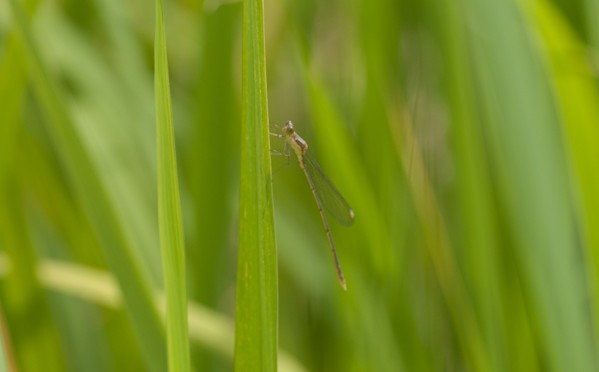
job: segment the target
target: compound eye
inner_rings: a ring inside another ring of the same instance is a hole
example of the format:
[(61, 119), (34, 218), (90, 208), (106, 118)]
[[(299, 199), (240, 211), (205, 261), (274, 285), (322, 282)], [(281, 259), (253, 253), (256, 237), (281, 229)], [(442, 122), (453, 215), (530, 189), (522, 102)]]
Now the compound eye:
[(288, 121), (284, 127), (284, 130), (287, 135), (292, 135), (294, 132), (294, 127), (292, 122), (290, 121)]

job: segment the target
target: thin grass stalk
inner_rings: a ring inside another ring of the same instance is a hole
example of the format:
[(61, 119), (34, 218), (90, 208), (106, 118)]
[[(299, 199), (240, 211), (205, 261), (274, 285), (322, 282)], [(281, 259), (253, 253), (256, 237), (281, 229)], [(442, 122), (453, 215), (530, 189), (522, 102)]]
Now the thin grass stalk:
[(264, 16), (262, 0), (244, 0), (243, 11), (242, 112), (241, 156), (240, 199), (240, 217), (237, 278), (236, 313), (235, 371), (275, 371), (277, 367), (278, 329), (277, 258), (275, 241), (272, 192), (272, 177), (269, 135), (264, 37)]
[(187, 299), (185, 265), (184, 242), (174, 137), (168, 70), (168, 65), (163, 14), (163, 5), (161, 0), (156, 0), (155, 57), (155, 92), (158, 170), (158, 214), (164, 278), (166, 297), (166, 317), (168, 361), (169, 371), (190, 371), (189, 341), (187, 321)]

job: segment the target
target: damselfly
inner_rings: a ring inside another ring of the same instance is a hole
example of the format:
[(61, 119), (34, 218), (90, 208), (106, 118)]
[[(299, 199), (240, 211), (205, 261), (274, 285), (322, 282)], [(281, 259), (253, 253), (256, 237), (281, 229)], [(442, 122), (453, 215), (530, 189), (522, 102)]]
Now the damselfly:
[(330, 246), (332, 255), (335, 263), (337, 275), (340, 283), (345, 291), (347, 288), (346, 283), (337, 254), (335, 246), (329, 226), (327, 218), (324, 212), (323, 207), (343, 225), (349, 226), (353, 223), (354, 217), (354, 212), (343, 197), (323, 172), (308, 150), (308, 145), (306, 141), (297, 134), (291, 121), (288, 121), (282, 129), (282, 134), (270, 133), (272, 135), (286, 140), (285, 146), (288, 157), (288, 147), (291, 147), (297, 156), (298, 162), (305, 175), (319, 210)]

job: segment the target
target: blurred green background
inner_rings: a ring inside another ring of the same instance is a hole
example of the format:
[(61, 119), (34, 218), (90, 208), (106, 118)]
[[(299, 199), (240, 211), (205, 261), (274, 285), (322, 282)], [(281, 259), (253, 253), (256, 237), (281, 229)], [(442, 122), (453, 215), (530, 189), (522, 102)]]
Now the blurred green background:
[[(279, 255), (279, 367), (290, 371), (599, 371), (599, 104), (599, 6), (596, 0), (427, 0), (265, 1), (265, 34), (270, 126), (292, 120), (327, 174), (356, 211), (356, 222), (349, 229), (330, 221), (349, 291), (339, 288), (318, 210), (297, 162), (273, 157), (276, 231)], [(119, 293), (137, 293), (133, 283), (147, 281), (157, 290), (162, 284), (157, 215), (156, 160), (153, 79), (154, 2), (135, 0), (17, 0), (31, 40), (19, 25), (8, 0), (0, 0), (0, 323), (4, 336), (1, 360), (21, 371), (108, 371), (157, 370), (143, 324), (153, 324), (140, 299)], [(241, 1), (172, 0), (164, 3), (186, 248), (192, 364), (197, 371), (232, 370), (238, 216), (241, 103)], [(271, 147), (280, 150), (284, 143), (273, 137)]]

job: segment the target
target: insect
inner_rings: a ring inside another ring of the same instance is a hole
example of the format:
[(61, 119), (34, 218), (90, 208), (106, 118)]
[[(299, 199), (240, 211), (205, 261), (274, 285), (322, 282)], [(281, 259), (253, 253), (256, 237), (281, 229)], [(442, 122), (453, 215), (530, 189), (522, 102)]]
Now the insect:
[(343, 226), (349, 226), (353, 223), (355, 215), (352, 209), (340, 193), (324, 173), (309, 151), (307, 142), (301, 137), (297, 133), (292, 122), (288, 121), (282, 128), (282, 134), (272, 133), (270, 134), (276, 137), (285, 139), (286, 156), (289, 156), (288, 151), (289, 146), (293, 150), (297, 157), (300, 167), (303, 171), (307, 180), (319, 210), (320, 215), (323, 223), (335, 265), (338, 279), (344, 290), (348, 290), (337, 254), (334, 242), (324, 210), (325, 209), (339, 221)]

